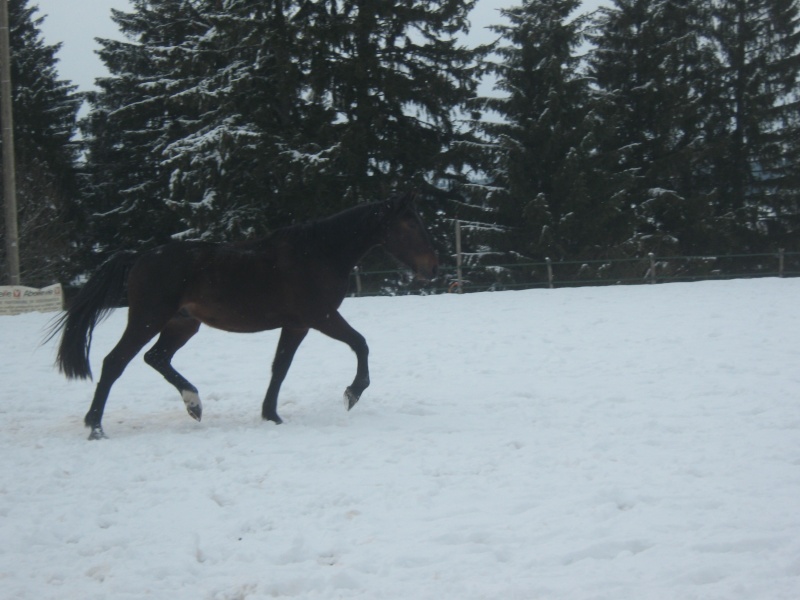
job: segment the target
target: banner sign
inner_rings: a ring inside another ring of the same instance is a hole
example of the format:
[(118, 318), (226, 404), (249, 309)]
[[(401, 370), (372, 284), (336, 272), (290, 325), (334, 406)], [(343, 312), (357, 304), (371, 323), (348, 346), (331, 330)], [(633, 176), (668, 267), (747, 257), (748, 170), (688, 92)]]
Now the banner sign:
[(31, 311), (48, 312), (60, 311), (63, 307), (63, 296), (61, 284), (54, 284), (40, 289), (22, 286), (0, 286), (0, 315), (13, 315)]

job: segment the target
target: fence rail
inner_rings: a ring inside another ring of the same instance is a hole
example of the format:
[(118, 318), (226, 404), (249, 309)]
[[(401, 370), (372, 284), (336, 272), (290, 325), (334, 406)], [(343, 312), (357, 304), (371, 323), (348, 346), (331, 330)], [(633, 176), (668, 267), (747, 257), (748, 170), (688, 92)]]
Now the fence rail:
[(554, 261), (547, 259), (537, 262), (466, 265), (459, 254), (453, 257), (453, 267), (444, 266), (438, 281), (424, 286), (412, 281), (410, 274), (403, 270), (385, 270), (365, 271), (356, 269), (352, 275), (351, 290), (357, 295), (432, 294), (454, 292), (496, 291), (501, 290), (608, 285), (652, 284), (667, 282), (683, 282), (705, 280), (768, 277), (800, 277), (800, 252), (787, 252), (781, 250), (772, 253), (719, 255), (713, 256), (657, 256), (653, 254), (633, 258)]

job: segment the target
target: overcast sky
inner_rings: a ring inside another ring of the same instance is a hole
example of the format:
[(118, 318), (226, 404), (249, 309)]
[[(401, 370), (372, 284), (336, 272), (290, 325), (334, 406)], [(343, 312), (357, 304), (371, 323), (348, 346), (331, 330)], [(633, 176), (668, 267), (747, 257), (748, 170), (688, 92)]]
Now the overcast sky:
[[(94, 79), (105, 74), (105, 67), (95, 52), (98, 47), (94, 38), (121, 38), (120, 34), (110, 17), (111, 8), (125, 10), (130, 7), (128, 0), (32, 0), (31, 6), (39, 6), (38, 16), (46, 16), (41, 28), (46, 43), (53, 44), (61, 42), (63, 46), (58, 54), (59, 62), (58, 68), (60, 77), (78, 85), (81, 92), (94, 88)], [(517, 4), (517, 0), (480, 0), (471, 16), (472, 32), (468, 39), (469, 43), (480, 43), (493, 39), (484, 27), (498, 22), (497, 9)], [(586, 11), (608, 2), (608, 0), (584, 0)]]

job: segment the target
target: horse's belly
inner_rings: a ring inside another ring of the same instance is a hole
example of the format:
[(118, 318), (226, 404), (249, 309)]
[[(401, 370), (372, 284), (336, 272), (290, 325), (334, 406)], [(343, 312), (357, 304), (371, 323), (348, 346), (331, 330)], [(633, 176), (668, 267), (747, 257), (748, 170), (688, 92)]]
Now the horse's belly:
[(245, 308), (236, 309), (207, 307), (190, 303), (183, 308), (194, 318), (211, 327), (226, 331), (248, 333), (280, 328), (287, 324), (287, 317), (265, 311), (249, 310)]

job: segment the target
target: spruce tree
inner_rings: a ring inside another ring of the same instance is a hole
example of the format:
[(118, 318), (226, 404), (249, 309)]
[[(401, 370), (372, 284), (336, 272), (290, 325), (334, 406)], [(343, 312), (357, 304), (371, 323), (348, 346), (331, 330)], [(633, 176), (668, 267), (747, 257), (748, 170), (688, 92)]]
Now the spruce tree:
[(456, 36), (467, 28), (465, 16), (474, 2), (296, 2), (289, 0), (135, 0), (131, 12), (114, 14), (128, 42), (104, 41), (102, 54), (112, 76), (101, 81), (87, 125), (92, 202), (102, 248), (148, 246), (172, 237), (199, 239), (238, 239), (280, 226), (326, 214), (358, 202), (385, 197), (393, 187), (426, 184), (430, 190), (445, 187), (462, 178), (465, 154), (454, 146), (462, 136), (456, 111), (475, 92), (478, 68), (474, 54), (458, 44)]
[(496, 114), (478, 125), (488, 142), (487, 151), (490, 164), (486, 167), (490, 189), (490, 202), (496, 207), (498, 224), (509, 229), (498, 242), (507, 250), (539, 258), (549, 256), (555, 259), (585, 255), (603, 255), (615, 243), (612, 223), (619, 217), (611, 191), (598, 176), (602, 158), (595, 152), (596, 140), (601, 131), (598, 113), (594, 109), (589, 81), (580, 69), (581, 61), (577, 51), (583, 40), (588, 17), (571, 18), (580, 5), (579, 0), (525, 0), (521, 5), (501, 11), (510, 23), (491, 28), (502, 36), (490, 71), (497, 77), (496, 89), (503, 95), (479, 99), (479, 106)]
[(596, 19), (595, 50), (592, 55), (590, 72), (610, 103), (611, 111), (605, 116), (613, 125), (613, 136), (605, 141), (605, 152), (616, 153), (619, 158), (617, 170), (622, 184), (619, 193), (629, 224), (628, 241), (632, 252), (654, 251), (660, 254), (677, 252), (692, 253), (713, 250), (711, 240), (718, 225), (713, 210), (714, 182), (709, 179), (711, 146), (716, 143), (707, 126), (714, 111), (713, 100), (718, 94), (713, 77), (717, 63), (708, 41), (710, 18), (706, 3), (695, 0), (614, 0), (612, 6), (601, 9)]
[(475, 94), (480, 72), (479, 61), (485, 48), (467, 49), (458, 38), (468, 31), (467, 15), (474, 5), (474, 0), (403, 0), (328, 0), (315, 4), (309, 15), (310, 56), (308, 66), (308, 82), (313, 96), (332, 111), (330, 123), (325, 132), (326, 146), (335, 145), (333, 167), (336, 179), (333, 184), (351, 203), (383, 197), (395, 186), (406, 186), (412, 183), (447, 188), (462, 180), (462, 165), (469, 160), (459, 148), (458, 142), (468, 137), (459, 124), (459, 111)]
[(164, 243), (173, 235), (185, 229), (170, 202), (170, 170), (166, 163), (166, 149), (180, 137), (198, 111), (184, 94), (192, 75), (184, 73), (187, 40), (208, 30), (209, 26), (197, 9), (195, 0), (133, 0), (131, 12), (112, 11), (112, 17), (127, 40), (101, 40), (100, 56), (108, 68), (109, 76), (97, 80), (98, 91), (90, 95), (91, 111), (81, 124), (87, 147), (87, 158), (84, 205), (89, 214), (90, 234), (94, 241), (94, 261), (99, 261), (108, 253), (124, 248), (132, 249)]
[[(14, 127), (21, 280), (30, 286), (68, 280), (73, 270), (71, 241), (81, 242), (75, 238), (77, 184), (76, 180), (78, 147), (73, 139), (76, 129), (76, 116), (82, 100), (74, 85), (58, 78), (56, 56), (61, 44), (45, 45), (40, 29), (44, 16), (37, 15), (38, 9), (26, 0), (9, 0), (12, 96)], [(5, 269), (5, 257), (0, 255), (1, 269)], [(0, 214), (0, 237), (5, 230)], [(4, 253), (5, 244), (1, 243), (0, 254)]]
[(187, 57), (198, 73), (196, 80), (189, 79), (183, 94), (197, 116), (184, 119), (185, 128), (180, 139), (166, 148), (166, 164), (170, 170), (170, 201), (194, 237), (217, 239), (255, 235), (268, 229), (308, 219), (330, 211), (330, 206), (320, 206), (330, 194), (319, 181), (329, 169), (330, 142), (317, 133), (328, 126), (331, 112), (309, 100), (304, 72), (308, 61), (307, 32), (303, 29), (309, 14), (295, 2), (252, 0), (230, 0), (221, 3), (209, 2), (202, 7), (210, 29), (187, 43)]
[[(325, 166), (325, 152), (308, 132), (324, 126), (325, 111), (317, 109), (306, 99), (302, 75), (306, 45), (296, 23), (305, 15), (295, 2), (251, 0), (175, 0), (168, 2), (137, 0), (130, 13), (115, 12), (115, 19), (130, 41), (122, 43), (106, 39), (101, 55), (113, 76), (100, 81), (101, 91), (94, 99), (94, 109), (87, 124), (92, 140), (90, 159), (98, 228), (107, 248), (148, 246), (171, 239), (240, 239), (319, 214), (316, 203), (326, 192), (316, 179)], [(119, 236), (121, 223), (129, 224)], [(111, 188), (109, 181), (124, 182)]]
[(800, 169), (798, 165), (798, 140), (800, 136), (800, 104), (797, 89), (800, 78), (800, 8), (795, 0), (716, 0), (713, 4), (715, 21), (714, 40), (723, 64), (719, 73), (720, 89), (717, 128), (723, 132), (723, 143), (716, 157), (716, 182), (720, 189), (719, 202), (721, 213), (728, 225), (728, 235), (739, 250), (764, 250), (787, 245), (797, 246), (798, 216), (800, 212)]

